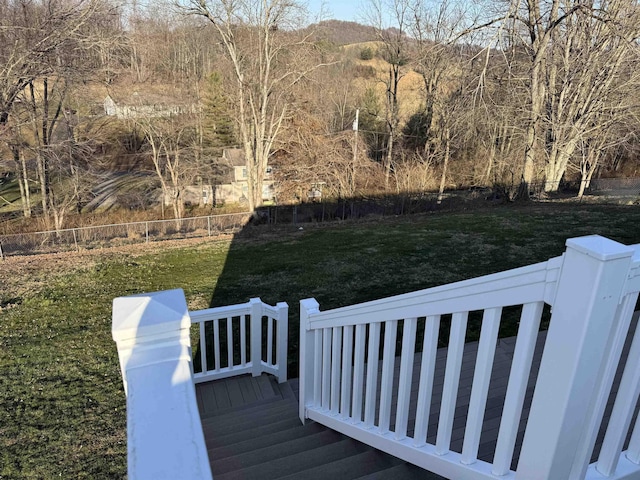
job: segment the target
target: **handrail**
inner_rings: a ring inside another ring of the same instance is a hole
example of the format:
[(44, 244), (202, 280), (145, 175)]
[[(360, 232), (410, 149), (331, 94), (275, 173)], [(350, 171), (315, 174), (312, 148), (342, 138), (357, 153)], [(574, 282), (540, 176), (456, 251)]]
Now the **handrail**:
[[(260, 299), (252, 299), (245, 304), (188, 312), (183, 290), (166, 291), (118, 298), (114, 299), (112, 333), (117, 345), (127, 402), (128, 460), (128, 477), (139, 479), (211, 479), (211, 471), (196, 399), (195, 383), (247, 373), (257, 376), (264, 372), (277, 376), (279, 383), (287, 380), (287, 339), (288, 307), (286, 303), (279, 303), (274, 307), (262, 303)], [(198, 336), (196, 358), (201, 364), (201, 371), (193, 374), (191, 336)], [(208, 368), (207, 355), (210, 351), (214, 362), (213, 368)], [(223, 366), (223, 352), (227, 354), (227, 364)], [(222, 322), (227, 327), (223, 330), (219, 329)], [(263, 339), (263, 328), (267, 334)]]
[(372, 322), (385, 321), (416, 316), (441, 315), (457, 311), (472, 311), (542, 301), (552, 305), (555, 288), (563, 257), (557, 257), (544, 262), (511, 270), (418, 291), (316, 313), (309, 320), (309, 328), (324, 328), (338, 326), (365, 324)]
[(191, 376), (189, 348), (189, 335), (190, 321), (183, 290), (172, 290), (135, 296), (116, 298), (113, 303), (113, 337), (117, 344), (127, 402), (128, 477), (132, 479), (166, 479), (177, 478), (211, 480), (212, 476), (197, 404), (195, 389)]

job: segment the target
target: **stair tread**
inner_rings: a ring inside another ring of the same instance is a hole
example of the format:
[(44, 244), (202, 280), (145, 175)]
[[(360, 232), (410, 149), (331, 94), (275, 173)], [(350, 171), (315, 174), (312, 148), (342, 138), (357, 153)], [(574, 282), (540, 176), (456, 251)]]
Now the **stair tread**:
[(214, 461), (236, 455), (238, 455), (271, 445), (282, 443), (297, 438), (302, 438), (306, 436), (326, 430), (326, 427), (311, 421), (303, 425), (297, 425), (291, 428), (260, 437), (248, 439), (248, 440), (230, 445), (225, 445), (215, 448), (208, 449), (210, 459)]
[(359, 454), (345, 458), (323, 465), (322, 465), (282, 478), (288, 480), (294, 480), (302, 477), (306, 480), (323, 480), (330, 478), (333, 480), (351, 480), (369, 474), (385, 471), (403, 461), (374, 449), (370, 449)]
[(215, 431), (209, 432), (205, 431), (205, 440), (208, 447), (210, 449), (246, 441), (250, 439), (272, 434), (281, 431), (289, 429), (297, 426), (301, 426), (301, 421), (296, 417), (285, 418), (281, 421), (257, 427), (248, 431), (247, 430), (237, 431), (220, 436), (215, 434)]
[(203, 430), (211, 430), (215, 429), (224, 434), (228, 431), (236, 431), (242, 428), (251, 428), (280, 420), (286, 417), (297, 417), (297, 406), (290, 402), (286, 401), (282, 401), (277, 403), (266, 405), (261, 408), (240, 414), (231, 415), (227, 417), (211, 418), (202, 421)]
[(446, 480), (445, 478), (429, 471), (408, 463), (403, 462), (390, 468), (358, 477), (357, 480), (385, 480), (389, 479), (398, 480)]
[(222, 409), (210, 410), (206, 412), (200, 412), (200, 415), (203, 420), (214, 418), (223, 417), (234, 414), (239, 414), (244, 411), (260, 408), (261, 406), (276, 402), (282, 401), (282, 397), (278, 396), (274, 396), (266, 399), (257, 400), (254, 402), (247, 403), (243, 405), (235, 407), (231, 407)]
[(356, 455), (367, 450), (367, 446), (346, 437), (346, 439), (314, 449), (280, 458), (271, 460), (265, 463), (255, 465), (245, 469), (233, 471), (225, 474), (216, 475), (216, 480), (266, 480), (275, 479), (294, 474), (350, 456)]
[[(283, 457), (286, 457), (331, 444), (342, 440), (346, 437), (330, 429), (326, 429), (314, 434), (296, 438), (290, 438), (285, 442), (275, 443), (224, 459), (217, 459), (210, 457), (212, 469), (214, 476), (264, 463), (270, 462)], [(269, 438), (274, 439), (271, 435)]]

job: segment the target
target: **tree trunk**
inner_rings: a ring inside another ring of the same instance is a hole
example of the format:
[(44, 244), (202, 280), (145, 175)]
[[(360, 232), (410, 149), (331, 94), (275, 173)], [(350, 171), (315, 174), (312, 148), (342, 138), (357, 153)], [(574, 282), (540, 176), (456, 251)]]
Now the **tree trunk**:
[(448, 126), (445, 126), (443, 134), (444, 134), (444, 145), (445, 149), (444, 152), (443, 165), (440, 183), (439, 189), (439, 193), (437, 199), (437, 204), (441, 204), (446, 181), (446, 177), (448, 166), (449, 159), (450, 155), (450, 130)]
[(30, 195), (28, 179), (28, 173), (22, 149), (16, 145), (12, 145), (11, 148), (15, 162), (19, 169), (18, 182), (21, 198), (21, 202), (24, 218), (30, 218), (32, 214), (30, 199)]

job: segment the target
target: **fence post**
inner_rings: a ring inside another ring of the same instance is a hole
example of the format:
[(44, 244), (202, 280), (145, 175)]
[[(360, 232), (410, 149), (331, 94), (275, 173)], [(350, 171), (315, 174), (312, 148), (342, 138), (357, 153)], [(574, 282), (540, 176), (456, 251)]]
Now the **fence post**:
[(262, 302), (260, 298), (252, 298), (250, 301), (250, 316), (251, 320), (250, 335), (251, 360), (252, 364), (252, 376), (255, 377), (260, 376), (262, 372)]
[(299, 367), (299, 417), (302, 423), (305, 424), (307, 401), (313, 398), (315, 344), (314, 331), (310, 329), (309, 318), (311, 314), (319, 312), (319, 303), (313, 298), (300, 300), (300, 331), (299, 348), (300, 352)]
[(208, 236), (211, 236), (211, 217), (209, 216), (207, 217), (208, 229)]
[(516, 479), (569, 479), (581, 438), (593, 412), (594, 395), (603, 376), (603, 365), (606, 361), (615, 326), (613, 320), (622, 294), (634, 249), (597, 235), (567, 240), (552, 316), (534, 394), (517, 471)]
[(149, 227), (148, 223), (150, 222), (145, 222), (145, 233), (146, 243), (149, 243)]
[(282, 383), (287, 381), (288, 353), (288, 304), (285, 302), (280, 302), (276, 305), (277, 313), (277, 351), (276, 355), (278, 367), (278, 382)]
[(2, 244), (0, 240), (0, 260), (4, 260), (4, 256), (2, 248)]
[(74, 241), (74, 243), (76, 251), (77, 253), (79, 250), (77, 240), (76, 228), (72, 230)]
[(172, 290), (117, 298), (113, 302), (112, 334), (117, 346), (127, 399), (128, 473), (129, 478), (186, 478), (211, 479), (211, 470), (198, 410), (195, 388), (190, 367), (191, 359), (189, 355), (191, 323), (183, 290)]

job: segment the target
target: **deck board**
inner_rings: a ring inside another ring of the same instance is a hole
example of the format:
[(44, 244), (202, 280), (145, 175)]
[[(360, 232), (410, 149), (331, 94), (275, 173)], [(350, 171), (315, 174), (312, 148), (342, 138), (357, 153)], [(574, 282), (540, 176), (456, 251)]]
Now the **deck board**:
[(230, 409), (241, 407), (276, 397), (276, 394), (271, 386), (270, 380), (268, 375), (264, 374), (258, 377), (252, 377), (249, 375), (228, 378), (221, 380), (200, 383), (196, 385), (196, 397), (198, 401), (198, 406), (202, 416), (208, 416), (213, 415), (220, 410), (226, 411)]

